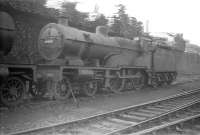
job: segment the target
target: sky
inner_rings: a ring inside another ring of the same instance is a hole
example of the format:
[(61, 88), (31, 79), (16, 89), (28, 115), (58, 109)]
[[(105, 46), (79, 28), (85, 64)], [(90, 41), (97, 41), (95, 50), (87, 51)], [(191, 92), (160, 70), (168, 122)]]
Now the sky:
[(200, 1), (198, 0), (48, 0), (48, 6), (51, 7), (58, 7), (61, 2), (64, 1), (74, 1), (78, 2), (77, 9), (78, 10), (84, 12), (93, 12), (96, 4), (99, 8), (99, 12), (102, 13), (107, 16), (112, 16), (115, 12), (116, 14), (117, 10), (116, 5), (121, 4), (125, 5), (126, 7), (126, 11), (129, 15), (130, 16), (138, 18), (136, 19), (143, 22), (144, 26), (146, 26), (146, 22), (148, 22), (148, 28), (149, 32), (156, 33), (164, 32), (177, 33), (183, 33), (185, 39), (189, 40), (191, 43), (198, 44), (200, 47)]

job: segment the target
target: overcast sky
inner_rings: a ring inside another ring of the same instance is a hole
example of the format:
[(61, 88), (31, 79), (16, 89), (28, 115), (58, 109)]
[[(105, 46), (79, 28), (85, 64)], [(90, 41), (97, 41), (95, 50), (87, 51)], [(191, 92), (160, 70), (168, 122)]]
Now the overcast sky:
[[(193, 43), (200, 45), (200, 1), (198, 0), (69, 0), (71, 1), (75, 1), (80, 3), (77, 5), (77, 10), (87, 12), (92, 12), (97, 4), (99, 8), (99, 12), (104, 14), (107, 16), (111, 16), (117, 11), (115, 6), (120, 3), (125, 5), (128, 13), (130, 17), (131, 16), (136, 17), (138, 20), (143, 22), (144, 26), (147, 20), (149, 21), (149, 31), (152, 32), (164, 32), (183, 33), (185, 38), (189, 40), (192, 44)], [(48, 5), (51, 7), (58, 7), (59, 3), (60, 2), (64, 0), (49, 0)]]

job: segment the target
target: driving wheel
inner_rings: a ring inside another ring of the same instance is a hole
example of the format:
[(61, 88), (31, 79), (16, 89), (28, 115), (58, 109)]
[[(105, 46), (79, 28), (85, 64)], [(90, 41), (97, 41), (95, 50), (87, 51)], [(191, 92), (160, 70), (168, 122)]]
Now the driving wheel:
[(96, 93), (98, 89), (98, 82), (96, 81), (87, 81), (89, 82), (85, 82), (83, 85), (83, 88), (85, 95), (90, 96), (94, 96)]
[(15, 106), (22, 102), (24, 98), (25, 92), (25, 87), (24, 83), (20, 77), (9, 77), (6, 82), (4, 86), (2, 86), (0, 92), (0, 96), (2, 103), (6, 105), (7, 106)]
[(64, 79), (58, 82), (57, 85), (55, 92), (55, 98), (58, 99), (66, 99), (70, 97), (71, 93), (71, 84), (67, 78), (64, 78)]
[(132, 79), (134, 89), (139, 90), (143, 88), (145, 84), (145, 80), (144, 75), (140, 72), (139, 72), (135, 74), (139, 77), (138, 78)]

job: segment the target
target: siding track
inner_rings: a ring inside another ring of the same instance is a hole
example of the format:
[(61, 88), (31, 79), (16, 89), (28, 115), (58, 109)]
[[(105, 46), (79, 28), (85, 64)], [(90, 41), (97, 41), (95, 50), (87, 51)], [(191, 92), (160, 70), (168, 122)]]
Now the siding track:
[(140, 134), (145, 134), (173, 124), (179, 122), (183, 121), (187, 119), (199, 117), (200, 111), (200, 89), (195, 89), (187, 92), (164, 98), (166, 99), (160, 99), (137, 105), (124, 108), (110, 112), (97, 115), (74, 121), (66, 123), (59, 124), (49, 127), (43, 127), (36, 129), (13, 133), (12, 135), (22, 135), (20, 134), (27, 135), (51, 135), (55, 134), (70, 135), (110, 135), (129, 134), (133, 135)]

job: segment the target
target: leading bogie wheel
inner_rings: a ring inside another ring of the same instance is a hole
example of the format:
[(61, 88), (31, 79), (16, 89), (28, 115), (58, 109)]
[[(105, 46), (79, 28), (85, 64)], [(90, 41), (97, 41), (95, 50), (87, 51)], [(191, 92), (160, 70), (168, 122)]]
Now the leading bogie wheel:
[(31, 94), (34, 98), (41, 98), (46, 94), (47, 90), (47, 81), (43, 80), (38, 80), (38, 82), (33, 82), (33, 80), (30, 84), (30, 89), (29, 90)]
[(25, 85), (21, 78), (19, 77), (11, 76), (13, 77), (8, 77), (7, 81), (5, 82), (5, 86), (4, 84), (2, 88), (1, 86), (0, 95), (1, 101), (4, 105), (9, 106), (15, 106), (22, 102), (24, 98), (25, 92)]
[(84, 93), (86, 96), (90, 96), (90, 97), (95, 95), (98, 90), (98, 82), (96, 81), (88, 81), (84, 83), (83, 86)]
[(57, 83), (57, 84), (55, 92), (55, 98), (58, 99), (68, 99), (70, 97), (72, 89), (71, 91), (71, 85), (70, 81), (66, 78), (65, 78), (63, 79)]

